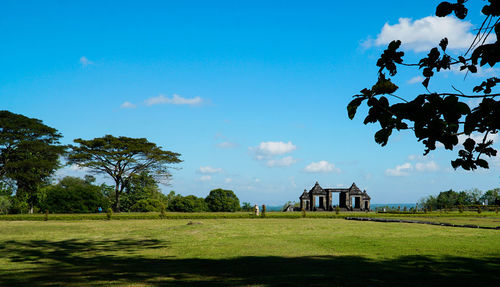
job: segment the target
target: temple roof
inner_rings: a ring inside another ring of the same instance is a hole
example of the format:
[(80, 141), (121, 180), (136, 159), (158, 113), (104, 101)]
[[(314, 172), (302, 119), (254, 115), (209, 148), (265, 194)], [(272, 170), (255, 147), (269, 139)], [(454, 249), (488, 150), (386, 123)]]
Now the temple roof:
[(311, 192), (316, 195), (321, 194), (321, 195), (326, 194), (325, 189), (324, 191), (322, 187), (321, 187), (317, 181), (316, 182), (312, 189), (308, 192), (311, 193)]

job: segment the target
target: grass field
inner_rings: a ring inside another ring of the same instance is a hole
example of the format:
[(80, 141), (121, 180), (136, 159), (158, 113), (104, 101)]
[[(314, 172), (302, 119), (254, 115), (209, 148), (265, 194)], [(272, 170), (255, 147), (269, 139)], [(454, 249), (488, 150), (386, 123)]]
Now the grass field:
[(392, 286), (446, 286), (497, 285), (500, 279), (500, 231), (399, 223), (362, 222), (323, 218), (288, 219), (284, 218), (257, 219), (193, 219), (191, 224), (185, 219), (168, 220), (54, 221), (0, 221), (0, 286), (66, 286), (111, 285), (154, 286), (158, 285), (187, 286), (195, 285), (218, 286)]

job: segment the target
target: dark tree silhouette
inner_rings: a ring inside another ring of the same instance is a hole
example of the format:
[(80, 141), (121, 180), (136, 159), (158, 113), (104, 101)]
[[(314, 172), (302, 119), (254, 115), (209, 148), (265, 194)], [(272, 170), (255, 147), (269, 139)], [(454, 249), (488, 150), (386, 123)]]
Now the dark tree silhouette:
[(59, 157), (65, 152), (65, 146), (60, 145), (61, 134), (55, 129), (44, 124), (40, 120), (9, 112), (9, 111), (0, 111), (0, 178), (6, 178), (15, 182), (17, 189), (16, 196), (26, 198), (30, 209), (31, 214), (34, 206), (37, 202), (37, 193), (40, 187), (56, 170), (59, 166)]
[[(496, 156), (497, 152), (493, 147), (493, 141), (488, 138), (489, 135), (498, 133), (500, 126), (500, 103), (497, 99), (500, 95), (491, 91), (500, 81), (497, 77), (486, 78), (468, 94), (451, 87), (449, 91), (430, 91), (429, 82), (436, 72), (447, 70), (456, 65), (462, 70), (472, 73), (477, 73), (477, 67), (487, 65), (493, 67), (500, 59), (500, 25), (499, 21), (500, 11), (500, 0), (489, 0), (481, 11), (485, 18), (469, 48), (461, 56), (454, 58), (446, 52), (448, 41), (447, 37), (441, 40), (438, 47), (432, 48), (427, 55), (417, 63), (407, 63), (403, 61), (404, 52), (398, 50), (401, 44), (399, 40), (392, 41), (377, 61), (378, 73), (378, 81), (370, 88), (363, 89), (347, 106), (348, 116), (353, 119), (359, 106), (365, 102), (369, 108), (368, 114), (364, 120), (364, 124), (379, 122), (381, 129), (375, 133), (375, 141), (382, 146), (386, 145), (393, 130), (412, 130), (418, 141), (422, 141), (425, 147), (424, 155), (435, 149), (437, 143), (441, 143), (447, 150), (453, 150), (459, 143), (458, 135), (463, 135), (467, 137), (463, 143), (463, 148), (458, 151), (458, 158), (450, 163), (455, 168), (461, 167), (466, 170), (473, 170), (478, 167), (489, 168), (488, 161), (483, 158)], [(407, 99), (394, 93), (399, 89), (391, 80), (397, 73), (397, 66), (418, 67), (425, 78), (422, 83), (428, 93), (416, 95), (413, 99)], [(464, 20), (468, 11), (464, 4), (465, 0), (459, 0), (455, 3), (443, 2), (437, 6), (436, 14), (439, 18), (454, 13), (457, 18)], [(481, 99), (480, 105), (473, 107), (463, 101), (467, 99)], [(492, 33), (496, 33), (497, 41), (489, 44), (486, 41)], [(471, 136), (478, 135), (483, 139), (477, 142)], [(391, 103), (388, 97), (394, 99), (397, 103)]]

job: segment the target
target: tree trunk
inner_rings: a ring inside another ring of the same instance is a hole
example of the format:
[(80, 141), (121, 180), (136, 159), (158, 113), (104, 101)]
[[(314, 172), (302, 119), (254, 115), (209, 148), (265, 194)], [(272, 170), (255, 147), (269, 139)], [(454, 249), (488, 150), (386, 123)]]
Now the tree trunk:
[(117, 183), (115, 186), (115, 202), (114, 211), (116, 212), (120, 212), (120, 191), (119, 186)]

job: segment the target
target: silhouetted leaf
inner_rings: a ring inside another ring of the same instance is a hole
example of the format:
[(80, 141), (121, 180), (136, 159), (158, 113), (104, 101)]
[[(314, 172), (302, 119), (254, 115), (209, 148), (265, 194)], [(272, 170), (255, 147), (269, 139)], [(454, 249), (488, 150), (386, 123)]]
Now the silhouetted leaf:
[(422, 83), (422, 85), (426, 88), (428, 88), (428, 86), (430, 78), (426, 78)]
[(477, 159), (476, 162), (476, 164), (480, 167), (487, 169), (489, 168), (488, 162), (486, 160), (482, 159)]
[(447, 47), (448, 43), (448, 39), (446, 38), (445, 38), (441, 40), (439, 45), (443, 51), (445, 51)]
[(357, 109), (364, 99), (362, 98), (356, 98), (349, 103), (347, 107), (348, 115), (349, 119), (353, 119), (356, 113)]
[(463, 145), (464, 145), (465, 150), (469, 151), (467, 152), (472, 152), (474, 150), (475, 142), (473, 139), (469, 138), (467, 138), (464, 143)]
[(443, 2), (439, 4), (436, 9), (436, 16), (440, 17), (444, 17), (452, 13), (454, 5), (451, 3), (447, 2)]

